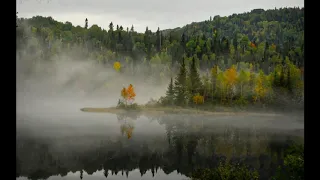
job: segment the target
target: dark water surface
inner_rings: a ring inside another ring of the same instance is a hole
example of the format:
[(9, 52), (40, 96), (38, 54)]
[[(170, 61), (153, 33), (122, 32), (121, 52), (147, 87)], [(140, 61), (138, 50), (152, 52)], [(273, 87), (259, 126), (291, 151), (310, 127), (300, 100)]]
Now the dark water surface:
[(202, 167), (214, 167), (218, 165), (219, 161), (225, 159), (233, 161), (241, 161), (259, 170), (262, 180), (270, 177), (277, 165), (282, 163), (283, 154), (290, 141), (302, 141), (304, 128), (302, 115), (261, 116), (257, 115), (247, 116), (227, 116), (203, 117), (188, 115), (166, 115), (150, 117), (142, 116), (137, 118), (134, 114), (119, 115), (88, 113), (81, 112), (78, 110), (68, 113), (62, 111), (53, 113), (46, 112), (40, 113), (28, 113), (21, 111), (17, 113), (17, 179), (32, 179), (36, 180), (43, 179), (53, 180), (68, 179), (90, 179), (95, 180), (106, 179), (168, 179), (177, 180), (188, 179), (189, 175), (194, 169)]

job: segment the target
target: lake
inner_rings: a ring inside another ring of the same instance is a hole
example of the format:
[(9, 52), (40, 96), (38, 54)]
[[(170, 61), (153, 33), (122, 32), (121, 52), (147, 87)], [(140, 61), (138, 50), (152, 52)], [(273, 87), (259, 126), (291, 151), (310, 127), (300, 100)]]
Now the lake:
[(283, 153), (291, 141), (303, 143), (304, 125), (303, 114), (287, 114), (264, 116), (255, 115), (245, 116), (204, 116), (167, 114), (159, 116), (146, 117), (128, 113), (116, 115), (103, 113), (89, 113), (81, 112), (79, 107), (73, 108), (66, 103), (64, 107), (56, 108), (52, 111), (54, 105), (46, 104), (41, 105), (41, 109), (48, 109), (41, 112), (34, 107), (30, 106), (17, 107), (17, 168), (16, 179), (22, 180), (27, 179), (37, 180), (44, 179), (52, 180), (69, 179), (115, 179), (164, 179), (181, 180), (190, 179), (190, 173), (196, 168), (216, 167), (221, 160), (245, 162), (248, 166), (258, 169), (261, 179), (266, 179), (274, 173), (277, 166), (282, 163)]

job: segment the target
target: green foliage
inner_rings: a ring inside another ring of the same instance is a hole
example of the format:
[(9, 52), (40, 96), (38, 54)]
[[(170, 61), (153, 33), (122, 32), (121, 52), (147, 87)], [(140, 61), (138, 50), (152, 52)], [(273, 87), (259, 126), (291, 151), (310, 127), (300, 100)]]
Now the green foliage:
[[(160, 84), (170, 79), (174, 74), (178, 74), (174, 81), (174, 104), (180, 106), (190, 104), (191, 97), (196, 93), (203, 95), (205, 103), (242, 104), (253, 103), (255, 100), (265, 104), (273, 103), (280, 96), (275, 93), (278, 89), (283, 89), (285, 93), (289, 94), (295, 99), (303, 102), (303, 75), (299, 70), (304, 66), (304, 8), (282, 8), (269, 10), (256, 9), (248, 13), (236, 14), (226, 17), (217, 16), (213, 19), (186, 25), (181, 28), (165, 30), (158, 29), (154, 34), (148, 28), (142, 33), (136, 32), (133, 27), (123, 27), (115, 22), (110, 22), (108, 30), (103, 29), (97, 25), (90, 25), (90, 20), (84, 19), (83, 27), (79, 26), (74, 26), (69, 22), (59, 22), (50, 17), (37, 16), (30, 18), (17, 18), (18, 27), (16, 29), (17, 53), (24, 58), (47, 61), (61, 59), (69, 55), (74, 58), (89, 59), (104, 67), (112, 67), (115, 60), (121, 64), (121, 73), (137, 76), (141, 75), (154, 85)], [(206, 80), (199, 75), (219, 66), (220, 67), (210, 74), (210, 81)], [(225, 73), (232, 65), (237, 68), (236, 78), (234, 71)], [(267, 77), (259, 80), (260, 70)], [(172, 91), (166, 100), (171, 104)], [(188, 66), (189, 73), (187, 74), (186, 66)]]
[(227, 164), (220, 163), (220, 164), (217, 168), (211, 169), (200, 169), (193, 173), (192, 175), (192, 179), (195, 180), (242, 180), (246, 179), (257, 180), (259, 179), (259, 174), (256, 170), (252, 171), (245, 165), (226, 163)]
[(140, 110), (141, 109), (137, 103), (127, 104), (127, 105), (123, 102), (119, 100), (117, 106), (117, 108), (128, 110)]
[(182, 63), (181, 64), (179, 73), (176, 78), (174, 84), (174, 90), (175, 98), (174, 98), (176, 106), (177, 105), (182, 106), (186, 105), (187, 101), (187, 85), (187, 73), (184, 61), (184, 59), (182, 59)]
[(167, 99), (166, 103), (168, 103), (165, 105), (173, 105), (174, 103), (174, 94), (175, 96), (174, 91), (173, 80), (171, 77), (169, 85), (166, 92), (166, 101)]
[(284, 162), (284, 166), (279, 166), (276, 175), (271, 179), (276, 180), (304, 180), (304, 146), (302, 145), (292, 144), (287, 150), (285, 154)]

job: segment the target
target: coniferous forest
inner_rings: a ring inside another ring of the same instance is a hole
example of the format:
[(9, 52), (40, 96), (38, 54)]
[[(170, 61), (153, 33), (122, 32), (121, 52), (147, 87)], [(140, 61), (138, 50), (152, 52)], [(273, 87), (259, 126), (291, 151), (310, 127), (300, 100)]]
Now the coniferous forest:
[(304, 42), (304, 8), (282, 8), (270, 10), (255, 9), (250, 12), (235, 14), (226, 17), (214, 16), (202, 22), (194, 22), (179, 28), (162, 30), (160, 26), (157, 31), (153, 32), (146, 27), (145, 33), (136, 32), (134, 26), (124, 27), (116, 22), (110, 21), (108, 29), (103, 29), (97, 25), (92, 25), (89, 18), (83, 20), (83, 26), (75, 26), (68, 22), (59, 22), (50, 17), (44, 17), (38, 16), (28, 19), (17, 17), (16, 39), (17, 43), (17, 56), (27, 58), (35, 62), (40, 61), (53, 61), (60, 58), (71, 57), (93, 61), (103, 67), (113, 67), (115, 62), (122, 66), (119, 73), (142, 77), (156, 85), (161, 82), (168, 83), (167, 93), (159, 99), (158, 103), (167, 106), (182, 106), (227, 105), (236, 105), (261, 104), (265, 105), (280, 104), (303, 104)]

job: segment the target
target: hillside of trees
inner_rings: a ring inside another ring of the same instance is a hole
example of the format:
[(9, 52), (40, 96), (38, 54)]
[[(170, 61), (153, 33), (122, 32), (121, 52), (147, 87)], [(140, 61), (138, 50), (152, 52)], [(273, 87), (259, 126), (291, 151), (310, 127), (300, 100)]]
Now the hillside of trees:
[[(227, 17), (214, 16), (203, 22), (193, 23), (171, 30), (159, 30), (152, 32), (146, 27), (145, 33), (135, 32), (134, 25), (127, 28), (110, 21), (108, 30), (102, 28), (97, 25), (90, 25), (90, 20), (85, 18), (83, 27), (79, 26), (74, 26), (69, 22), (57, 22), (53, 18), (37, 16), (29, 19), (17, 18), (17, 56), (31, 59), (35, 61), (39, 60), (48, 61), (61, 58), (62, 53), (71, 57), (91, 60), (106, 67), (111, 67), (116, 61), (122, 65), (120, 73), (134, 75), (142, 74), (156, 84), (159, 79), (171, 79), (166, 97), (162, 98), (161, 103), (181, 106), (216, 102), (224, 104), (256, 102), (267, 103), (272, 102), (285, 94), (296, 101), (301, 102), (303, 98), (304, 35), (304, 8), (282, 8), (270, 10), (255, 9), (250, 12), (241, 14), (234, 14)], [(172, 80), (177, 75), (176, 80)]]

